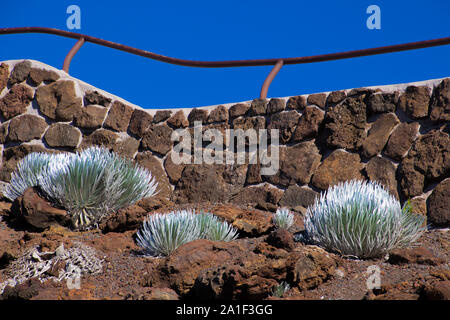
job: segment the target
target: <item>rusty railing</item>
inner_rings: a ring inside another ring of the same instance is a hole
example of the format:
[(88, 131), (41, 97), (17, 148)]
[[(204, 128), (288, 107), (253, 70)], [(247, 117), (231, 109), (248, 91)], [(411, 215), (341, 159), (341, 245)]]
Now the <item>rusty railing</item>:
[(77, 43), (73, 47), (66, 56), (63, 65), (63, 70), (68, 73), (72, 58), (85, 42), (89, 42), (112, 48), (159, 61), (171, 64), (193, 67), (215, 68), (228, 67), (237, 67), (258, 66), (275, 65), (265, 80), (261, 89), (260, 98), (266, 98), (269, 86), (283, 65), (296, 64), (301, 64), (327, 61), (382, 54), (396, 52), (426, 48), (450, 44), (450, 37), (436, 39), (367, 49), (302, 57), (264, 59), (242, 60), (218, 61), (205, 61), (185, 60), (166, 56), (97, 38), (77, 33), (57, 29), (42, 27), (18, 27), (14, 28), (0, 28), (0, 34), (40, 33), (51, 34), (71, 38), (78, 39)]

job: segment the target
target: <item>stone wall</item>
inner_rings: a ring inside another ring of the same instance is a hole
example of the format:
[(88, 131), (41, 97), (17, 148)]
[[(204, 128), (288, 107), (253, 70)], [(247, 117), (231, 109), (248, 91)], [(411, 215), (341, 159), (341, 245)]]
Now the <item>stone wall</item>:
[[(141, 108), (72, 77), (61, 71), (36, 61), (26, 60), (0, 62), (0, 143), (1, 159), (0, 180), (7, 182), (19, 159), (31, 152), (77, 151), (91, 145), (102, 145), (147, 167), (158, 180), (160, 192), (158, 196), (168, 198), (177, 203), (202, 202), (230, 202), (253, 205), (272, 211), (278, 206), (287, 206), (302, 212), (321, 191), (338, 182), (353, 179), (366, 179), (379, 181), (393, 194), (402, 201), (410, 199), (417, 212), (427, 214), (429, 223), (438, 226), (449, 226), (450, 164), (449, 122), (450, 118), (450, 78), (425, 81), (411, 84), (364, 88), (264, 100), (256, 100), (232, 104), (195, 108), (159, 110)], [(260, 175), (260, 164), (227, 165), (175, 165), (170, 158), (173, 145), (170, 137), (173, 130), (183, 128), (193, 131), (194, 121), (201, 121), (204, 129), (213, 128), (223, 130), (233, 128), (280, 129), (280, 167), (275, 175)]]

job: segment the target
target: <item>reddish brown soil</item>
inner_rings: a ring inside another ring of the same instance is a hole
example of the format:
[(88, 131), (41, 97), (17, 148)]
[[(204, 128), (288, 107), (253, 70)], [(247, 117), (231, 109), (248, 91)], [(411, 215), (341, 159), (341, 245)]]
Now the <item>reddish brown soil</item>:
[[(133, 237), (137, 230), (132, 230), (121, 233), (112, 232), (104, 234), (99, 230), (83, 232), (73, 232), (63, 227), (53, 227), (41, 233), (31, 232), (17, 226), (12, 226), (7, 223), (9, 204), (0, 202), (0, 256), (5, 252), (16, 257), (27, 248), (38, 245), (45, 251), (54, 250), (61, 242), (68, 248), (76, 240), (96, 249), (98, 257), (104, 259), (102, 274), (82, 277), (81, 289), (69, 290), (64, 282), (56, 283), (49, 281), (42, 284), (34, 282), (24, 284), (17, 291), (32, 288), (35, 292), (28, 297), (34, 299), (171, 299), (181, 298), (172, 289), (143, 287), (145, 275), (153, 272), (162, 258), (143, 257), (140, 253), (140, 249), (135, 243)], [(437, 265), (413, 263), (398, 265), (392, 264), (383, 259), (371, 260), (355, 260), (337, 257), (338, 264), (336, 274), (316, 288), (300, 292), (296, 287), (287, 292), (283, 299), (329, 299), (333, 300), (388, 299), (415, 299), (424, 298), (424, 290), (438, 283), (448, 283), (450, 277), (449, 260), (449, 237), (448, 229), (428, 230), (415, 245), (431, 250)], [(366, 286), (367, 275), (365, 270), (372, 265), (377, 265), (381, 271), (381, 289), (368, 290)], [(7, 266), (0, 265), (0, 282), (6, 280), (5, 270)]]

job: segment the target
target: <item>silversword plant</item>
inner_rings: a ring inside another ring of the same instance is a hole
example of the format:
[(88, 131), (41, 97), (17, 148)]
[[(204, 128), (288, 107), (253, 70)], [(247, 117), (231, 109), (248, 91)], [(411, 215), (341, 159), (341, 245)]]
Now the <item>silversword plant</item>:
[(180, 246), (188, 242), (200, 239), (206, 239), (216, 241), (231, 241), (237, 239), (237, 230), (224, 221), (220, 221), (217, 217), (210, 213), (200, 213), (196, 214), (194, 210), (183, 210), (162, 214), (159, 213), (150, 215), (145, 219), (142, 226), (138, 231), (136, 235), (136, 241), (139, 246), (143, 248), (146, 254), (154, 256), (168, 256)]
[(133, 204), (141, 199), (155, 194), (157, 183), (149, 171), (113, 153), (102, 147), (90, 147), (79, 153), (63, 153), (50, 155), (41, 153), (33, 153), (22, 159), (19, 163), (16, 171), (12, 174), (11, 183), (4, 193), (11, 201), (22, 194), (25, 189), (29, 187), (38, 186), (45, 196), (65, 209), (71, 217), (73, 226), (78, 229), (87, 229), (98, 223), (104, 217), (110, 213)]
[(279, 208), (274, 215), (273, 220), (273, 222), (276, 228), (283, 228), (287, 230), (293, 225), (294, 221), (294, 214), (287, 208)]
[(41, 177), (42, 169), (48, 165), (51, 158), (50, 154), (43, 153), (39, 153), (35, 152), (30, 154), (26, 156), (17, 163), (16, 169), (11, 175), (10, 183), (3, 193), (5, 197), (6, 197), (12, 201), (21, 195), (22, 195), (25, 190), (30, 187), (38, 186), (39, 182), (39, 178)]
[(344, 256), (353, 256), (359, 258), (367, 258), (376, 257), (386, 253), (395, 248), (408, 246), (418, 239), (426, 229), (423, 225), (425, 220), (424, 216), (413, 213), (409, 204), (402, 208), (398, 200), (390, 194), (377, 182), (367, 182), (352, 180), (331, 187), (317, 199), (312, 206), (308, 207), (305, 219), (305, 227), (308, 239), (314, 243), (330, 251), (338, 253)]

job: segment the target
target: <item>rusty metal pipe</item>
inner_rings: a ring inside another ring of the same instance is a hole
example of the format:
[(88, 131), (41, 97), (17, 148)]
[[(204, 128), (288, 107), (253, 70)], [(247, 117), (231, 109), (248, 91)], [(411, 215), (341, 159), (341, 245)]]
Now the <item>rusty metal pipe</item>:
[(67, 73), (69, 73), (69, 69), (71, 61), (73, 57), (85, 42), (84, 38), (82, 36), (70, 50), (65, 58), (63, 65), (63, 70)]
[(210, 68), (225, 67), (235, 67), (254, 66), (275, 65), (279, 60), (283, 60), (284, 65), (291, 64), (297, 64), (319, 62), (373, 55), (395, 52), (425, 48), (450, 44), (450, 37), (388, 46), (359, 50), (319, 55), (303, 57), (282, 58), (268, 59), (239, 60), (225, 61), (199, 61), (179, 59), (161, 55), (147, 51), (116, 43), (82, 34), (57, 29), (42, 27), (19, 27), (15, 28), (0, 28), (0, 34), (38, 33), (52, 34), (76, 39), (83, 38), (88, 42), (94, 43), (119, 50), (156, 60), (172, 64), (194, 67), (206, 67)]
[(282, 68), (283, 64), (283, 60), (279, 60), (272, 69), (271, 71), (265, 80), (262, 86), (260, 94), (260, 99), (266, 99), (267, 97), (268, 89), (273, 80), (278, 73), (281, 68)]

